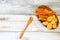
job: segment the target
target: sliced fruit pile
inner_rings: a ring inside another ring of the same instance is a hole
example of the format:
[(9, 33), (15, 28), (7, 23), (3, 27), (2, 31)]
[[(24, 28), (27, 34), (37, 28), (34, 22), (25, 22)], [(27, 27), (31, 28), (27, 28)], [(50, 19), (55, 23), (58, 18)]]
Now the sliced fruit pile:
[(35, 14), (42, 23), (43, 25), (49, 29), (53, 29), (57, 28), (58, 24), (58, 18), (56, 16), (56, 12), (51, 10), (41, 8), (37, 8), (36, 13)]

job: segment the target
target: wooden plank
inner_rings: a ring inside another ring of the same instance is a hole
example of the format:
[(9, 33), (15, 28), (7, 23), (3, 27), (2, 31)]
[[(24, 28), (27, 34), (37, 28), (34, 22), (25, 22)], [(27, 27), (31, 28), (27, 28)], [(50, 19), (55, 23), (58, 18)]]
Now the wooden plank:
[[(48, 30), (43, 26), (42, 25), (38, 20), (36, 17), (37, 16), (31, 15), (0, 15), (0, 18), (8, 18), (8, 20), (2, 21), (0, 21), (0, 31), (22, 31), (26, 24), (26, 23), (30, 16), (32, 16), (34, 20), (33, 21), (27, 30), (28, 31), (44, 31), (51, 32), (49, 31), (54, 32), (60, 32), (60, 24), (59, 27), (55, 30)], [(59, 18), (60, 21), (60, 16), (58, 16)]]
[[(60, 33), (49, 33), (37, 32), (25, 32), (24, 37), (23, 35), (23, 40), (60, 40)], [(0, 32), (0, 39), (3, 40), (20, 40), (19, 37), (19, 36), (21, 32)], [(31, 37), (31, 35), (32, 35), (32, 36)]]

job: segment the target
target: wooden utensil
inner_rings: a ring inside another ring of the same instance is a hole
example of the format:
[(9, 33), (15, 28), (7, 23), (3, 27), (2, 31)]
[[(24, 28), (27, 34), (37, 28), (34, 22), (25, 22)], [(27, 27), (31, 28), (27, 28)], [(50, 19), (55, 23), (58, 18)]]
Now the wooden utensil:
[(33, 20), (33, 18), (31, 16), (28, 21), (26, 26), (20, 35), (19, 37), (21, 40), (23, 36), (27, 29), (30, 23), (31, 24)]

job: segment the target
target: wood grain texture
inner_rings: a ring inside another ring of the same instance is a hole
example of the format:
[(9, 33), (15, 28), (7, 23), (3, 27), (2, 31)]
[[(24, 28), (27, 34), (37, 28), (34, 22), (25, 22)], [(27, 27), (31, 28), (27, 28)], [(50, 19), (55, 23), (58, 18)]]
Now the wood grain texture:
[[(5, 21), (0, 21), (0, 31), (22, 31), (26, 24), (26, 23), (30, 16), (32, 16), (34, 20), (33, 20), (32, 24), (30, 24), (30, 27), (27, 29), (27, 31), (41, 31), (44, 32), (45, 30), (46, 32), (60, 32), (60, 25), (59, 26), (56, 30), (48, 30), (44, 26), (42, 26), (42, 24), (39, 22), (36, 16), (33, 15), (0, 15), (0, 18), (8, 18), (8, 20), (5, 20)], [(58, 16), (59, 20), (60, 20), (60, 16)], [(59, 24), (60, 24), (60, 23)]]
[(0, 14), (5, 15), (9, 14), (9, 15), (13, 14), (12, 15), (20, 14), (18, 15), (23, 14), (33, 14), (34, 12), (36, 7), (40, 5), (44, 5), (43, 4), (48, 6), (52, 8), (54, 9), (52, 10), (56, 10), (57, 14), (60, 15), (60, 6), (57, 4), (60, 4), (60, 0), (52, 0), (54, 1), (50, 0), (38, 0), (40, 1), (36, 0), (29, 0), (31, 1), (25, 0), (27, 1), (21, 0), (0, 0)]

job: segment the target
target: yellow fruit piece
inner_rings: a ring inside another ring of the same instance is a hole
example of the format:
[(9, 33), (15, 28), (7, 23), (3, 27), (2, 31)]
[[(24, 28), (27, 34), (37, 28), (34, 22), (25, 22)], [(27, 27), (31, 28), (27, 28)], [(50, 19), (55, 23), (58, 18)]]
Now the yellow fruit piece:
[(43, 22), (44, 25), (47, 25), (49, 23), (47, 22)]
[(53, 19), (56, 23), (58, 21), (55, 15), (53, 15)]
[(57, 23), (54, 23), (53, 26), (53, 28), (57, 28)]
[(55, 20), (52, 20), (51, 23), (52, 24), (56, 23)]
[(48, 29), (52, 29), (52, 24), (50, 23), (48, 23), (47, 27)]
[(57, 19), (53, 19), (51, 22), (51, 24), (55, 24), (57, 21)]
[(58, 22), (58, 19), (56, 18), (52, 19), (56, 21), (54, 22)]
[(51, 17), (56, 18), (56, 16), (54, 15)]
[(51, 16), (50, 15), (47, 19), (48, 22), (52, 21), (53, 17)]

